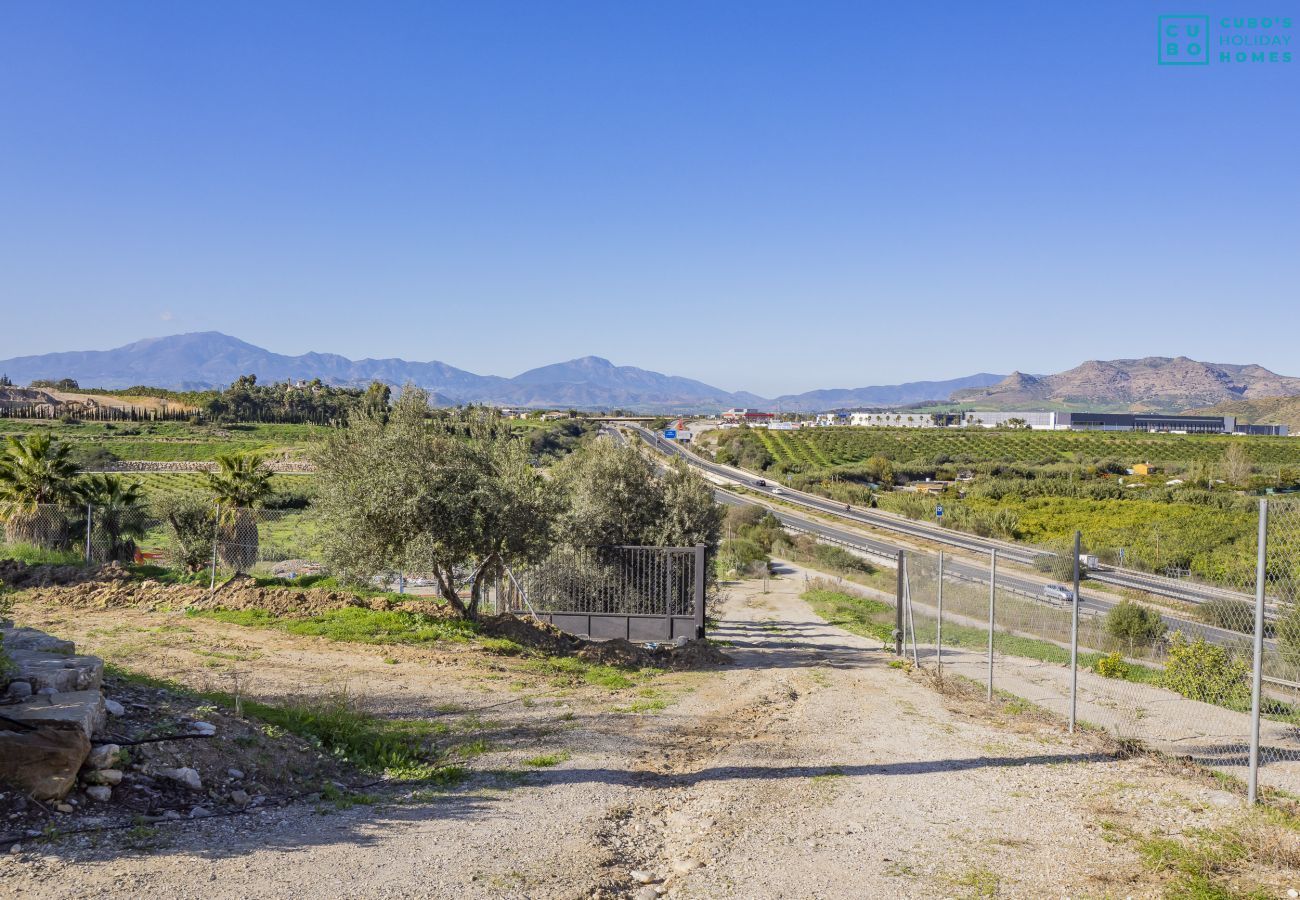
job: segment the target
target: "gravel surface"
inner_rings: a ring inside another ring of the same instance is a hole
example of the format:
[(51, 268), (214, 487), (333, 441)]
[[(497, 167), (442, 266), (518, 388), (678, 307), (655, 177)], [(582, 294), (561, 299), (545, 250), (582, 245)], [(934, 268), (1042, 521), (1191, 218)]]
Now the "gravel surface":
[[(0, 863), (0, 896), (132, 897), (730, 897), (1159, 896), (1163, 881), (1142, 867), (1128, 843), (1114, 841), (1100, 822), (1120, 817), (1135, 830), (1178, 834), (1231, 822), (1240, 812), (1240, 798), (1146, 760), (1113, 758), (1098, 737), (1071, 736), (1035, 715), (1008, 715), (963, 695), (939, 692), (919, 676), (894, 667), (879, 643), (826, 626), (799, 598), (804, 576), (796, 571), (785, 578), (730, 586), (716, 633), (736, 662), (715, 672), (664, 675), (665, 709), (628, 713), (629, 692), (574, 691), (496, 710), (529, 736), (475, 762), (475, 777), (451, 790), (380, 788), (369, 803), (341, 809), (311, 803), (167, 826), (147, 835), (113, 832), (27, 845)], [(343, 679), (375, 708), (406, 716), (432, 714), (440, 702), (491, 704), (505, 689), (462, 649), (443, 659), (414, 651), (333, 645), (201, 620), (190, 638), (196, 644), (239, 641), (259, 694), (279, 684), (301, 692), (312, 677)], [(541, 748), (557, 751), (557, 764), (534, 769), (523, 761)], [(182, 676), (182, 647), (159, 653)], [(65, 631), (94, 626), (81, 614)]]

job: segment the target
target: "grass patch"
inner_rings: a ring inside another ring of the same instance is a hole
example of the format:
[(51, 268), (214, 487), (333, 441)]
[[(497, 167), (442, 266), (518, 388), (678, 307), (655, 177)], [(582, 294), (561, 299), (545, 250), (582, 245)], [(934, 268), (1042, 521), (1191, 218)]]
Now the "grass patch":
[(255, 609), (234, 610), (220, 609), (186, 611), (188, 615), (249, 627), (273, 628), (300, 636), (318, 636), (335, 641), (374, 644), (424, 644), (444, 641), (465, 642), (477, 634), (477, 624), (469, 620), (438, 617), (397, 610), (375, 610), (359, 607), (346, 607), (303, 618), (278, 616), (265, 610)]
[[(273, 738), (280, 734), (290, 733), (307, 740), (323, 751), (364, 771), (402, 779), (439, 781), (444, 753), (432, 742), (438, 731), (435, 723), (422, 720), (381, 719), (356, 710), (342, 696), (304, 704), (274, 705), (242, 698), (240, 706), (245, 717), (261, 722), (264, 734)], [(232, 711), (236, 699), (230, 693), (215, 691), (196, 691), (178, 683), (135, 673), (112, 664), (105, 664), (107, 674), (127, 681), (207, 701)]]
[(571, 683), (583, 683), (612, 690), (620, 690), (633, 687), (638, 681), (661, 674), (662, 670), (649, 668), (634, 670), (605, 665), (592, 664), (573, 657), (542, 657), (527, 661), (524, 666), (529, 670)]
[(16, 543), (0, 546), (0, 558), (16, 560), (31, 565), (74, 565), (81, 566), (85, 564), (84, 552), (76, 550), (54, 550), (23, 543)]
[(805, 592), (802, 596), (809, 604), (815, 613), (832, 625), (858, 635), (873, 637), (886, 643), (892, 643), (895, 613), (893, 606), (876, 600), (827, 589), (817, 588)]
[(523, 764), (535, 768), (541, 768), (552, 767), (569, 759), (571, 755), (566, 751), (560, 751), (551, 753), (538, 755), (524, 760)]

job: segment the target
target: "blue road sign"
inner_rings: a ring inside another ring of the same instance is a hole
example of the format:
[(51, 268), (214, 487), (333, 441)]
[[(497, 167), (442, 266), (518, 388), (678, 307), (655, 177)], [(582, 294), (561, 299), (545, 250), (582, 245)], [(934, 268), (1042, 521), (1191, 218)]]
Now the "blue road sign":
[(941, 518), (944, 514), (944, 510), (942, 505), (937, 505), (936, 507), (935, 514), (937, 518)]
[(677, 436), (677, 431), (673, 429), (668, 429), (663, 432), (663, 436), (667, 439), (675, 439)]

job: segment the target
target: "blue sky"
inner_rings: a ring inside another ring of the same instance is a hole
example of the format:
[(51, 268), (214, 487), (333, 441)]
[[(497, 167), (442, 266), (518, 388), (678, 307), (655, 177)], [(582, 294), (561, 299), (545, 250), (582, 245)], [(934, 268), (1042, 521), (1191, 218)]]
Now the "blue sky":
[(145, 336), (215, 328), (277, 351), (437, 359), (478, 372), (508, 375), (585, 353), (763, 394), (957, 376), (979, 371), (1057, 371), (1087, 359), (1181, 354), (1218, 362), (1256, 362), (1300, 376), (1293, 335), (1300, 271), (1300, 50), (1290, 65), (1156, 66), (1157, 12), (1294, 15), (1300, 37), (1300, 1), (1266, 9), (1243, 1), (1168, 8), (1148, 3), (475, 2), (6, 3), (0, 6), (0, 356), (115, 346)]

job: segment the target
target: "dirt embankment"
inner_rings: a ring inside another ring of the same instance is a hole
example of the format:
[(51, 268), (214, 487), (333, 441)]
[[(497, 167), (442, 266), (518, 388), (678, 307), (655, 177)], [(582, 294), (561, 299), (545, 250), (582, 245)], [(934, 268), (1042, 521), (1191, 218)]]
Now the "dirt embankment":
[[(193, 584), (167, 584), (152, 580), (139, 580), (114, 562), (93, 571), (74, 566), (28, 566), (22, 562), (0, 561), (0, 581), (15, 589), (29, 591), (31, 599), (67, 607), (97, 609), (132, 608), (159, 610), (191, 608), (265, 611), (277, 616), (303, 618), (350, 607), (377, 610), (396, 610), (440, 617), (451, 615), (442, 603), (416, 599), (398, 602), (388, 597), (362, 597), (344, 591), (259, 586), (253, 578), (243, 575), (232, 578), (210, 593), (207, 587)], [(592, 663), (632, 668), (655, 668), (678, 670), (710, 668), (732, 662), (726, 654), (706, 641), (646, 646), (622, 640), (590, 641), (534, 620), (506, 615), (483, 618), (480, 629), (484, 636), (506, 638), (522, 646), (548, 655), (573, 656)]]

